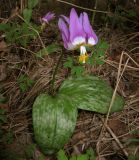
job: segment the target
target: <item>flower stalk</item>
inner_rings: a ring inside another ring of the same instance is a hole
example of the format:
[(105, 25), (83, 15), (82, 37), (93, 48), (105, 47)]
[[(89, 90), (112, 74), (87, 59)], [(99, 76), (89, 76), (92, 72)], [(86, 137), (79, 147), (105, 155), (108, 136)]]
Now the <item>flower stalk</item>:
[(50, 94), (53, 96), (55, 96), (56, 92), (55, 87), (55, 82), (56, 76), (58, 69), (63, 57), (63, 52), (61, 52), (61, 54), (59, 58), (53, 73), (51, 82), (50, 83)]

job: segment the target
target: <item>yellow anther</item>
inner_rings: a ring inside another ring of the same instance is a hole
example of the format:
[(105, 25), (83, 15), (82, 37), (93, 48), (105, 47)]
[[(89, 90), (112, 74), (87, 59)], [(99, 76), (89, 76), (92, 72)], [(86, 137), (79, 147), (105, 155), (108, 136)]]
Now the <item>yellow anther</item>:
[(79, 57), (79, 62), (81, 63), (85, 63), (88, 58), (88, 55), (86, 54), (81, 54)]

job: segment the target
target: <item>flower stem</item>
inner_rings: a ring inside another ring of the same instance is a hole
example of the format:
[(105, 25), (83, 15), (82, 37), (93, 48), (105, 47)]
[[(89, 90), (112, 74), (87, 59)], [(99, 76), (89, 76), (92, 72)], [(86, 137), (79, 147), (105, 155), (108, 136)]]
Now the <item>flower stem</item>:
[(55, 94), (55, 88), (54, 87), (55, 79), (59, 66), (63, 56), (63, 52), (61, 52), (61, 54), (58, 60), (57, 64), (53, 73), (51, 82), (50, 83), (50, 94), (54, 96)]

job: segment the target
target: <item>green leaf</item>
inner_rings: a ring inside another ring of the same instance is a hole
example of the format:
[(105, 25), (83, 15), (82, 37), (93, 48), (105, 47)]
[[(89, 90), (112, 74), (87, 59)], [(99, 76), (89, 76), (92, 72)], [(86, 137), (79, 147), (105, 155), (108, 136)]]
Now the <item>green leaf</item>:
[(68, 159), (64, 151), (65, 150), (60, 150), (57, 154), (57, 159), (60, 160), (68, 160)]
[(18, 77), (17, 81), (22, 92), (24, 92), (28, 90), (29, 88), (29, 87), (33, 86), (34, 82), (33, 80), (32, 80), (26, 75), (21, 74), (19, 78)]
[(105, 41), (101, 41), (96, 45), (95, 50), (93, 49), (91, 53), (92, 53), (92, 56), (89, 58), (88, 63), (88, 64), (96, 66), (94, 65), (100, 65), (104, 64), (105, 53), (109, 46), (107, 42)]
[(44, 155), (42, 153), (38, 158), (37, 160), (46, 160)]
[[(3, 150), (1, 146), (0, 153), (0, 159), (3, 160), (25, 160), (27, 159), (21, 158), (20, 152), (19, 155), (15, 152), (17, 151), (13, 151), (13, 148), (12, 150), (9, 148), (8, 147), (6, 148), (2, 147), (4, 148)], [(7, 148), (8, 148), (8, 149), (7, 150)]]
[(7, 121), (7, 117), (4, 115), (0, 115), (0, 125), (2, 123), (6, 123)]
[(46, 55), (51, 54), (55, 52), (57, 52), (61, 50), (61, 47), (57, 44), (53, 44), (49, 45), (46, 47), (42, 49), (38, 52), (36, 53), (36, 57), (39, 58), (41, 58)]
[(31, 9), (32, 9), (38, 4), (39, 0), (28, 0), (28, 8)]
[(87, 150), (86, 153), (90, 158), (89, 160), (96, 160), (96, 157), (94, 152), (93, 149), (92, 150), (91, 148)]
[(0, 26), (0, 31), (4, 31), (4, 32), (8, 31), (11, 27), (12, 26), (8, 23), (4, 24), (5, 23), (1, 23)]
[(69, 57), (68, 57), (66, 62), (64, 64), (64, 68), (72, 68), (73, 66), (73, 61), (74, 63), (73, 58)]
[(137, 130), (132, 131), (132, 134), (137, 135), (139, 135), (139, 129), (135, 129)]
[(138, 15), (137, 14), (134, 10), (129, 10), (128, 13), (129, 18), (130, 17), (134, 17)]
[(6, 123), (7, 121), (7, 117), (6, 114), (5, 116), (6, 110), (0, 108), (0, 124)]
[(61, 51), (61, 47), (57, 44), (53, 44), (55, 43), (51, 44), (46, 47), (48, 54), (50, 54), (56, 52)]
[(25, 8), (23, 11), (23, 17), (25, 20), (25, 21), (29, 23), (31, 19), (32, 15), (32, 10), (30, 9)]
[(128, 160), (139, 160), (139, 153), (135, 154), (137, 155), (130, 155), (128, 158)]
[[(42, 94), (37, 97), (34, 103), (33, 108), (33, 123), (34, 133), (36, 141), (42, 150), (46, 154), (52, 154), (62, 148), (66, 142), (67, 143), (73, 132), (76, 124), (77, 114), (77, 108), (81, 109), (98, 112), (98, 113), (107, 114), (113, 93), (112, 88), (103, 80), (95, 76), (83, 76), (85, 77), (70, 78), (64, 81), (60, 88), (57, 95), (52, 97), (46, 94)], [(115, 100), (111, 109), (111, 112), (119, 111), (123, 109), (124, 101), (122, 97), (117, 94)], [(89, 155), (82, 155), (79, 160), (84, 159)]]
[(97, 50), (98, 48), (101, 49), (108, 49), (109, 46), (107, 42), (102, 40), (97, 44)]
[(35, 144), (30, 144), (28, 145), (27, 145), (25, 149), (25, 153), (27, 158), (33, 158), (35, 156), (33, 156), (35, 152), (36, 146)]
[(15, 42), (17, 38), (18, 36), (19, 38), (20, 32), (19, 28), (16, 24), (12, 24), (10, 30), (5, 33), (6, 35), (6, 41), (9, 43), (15, 43)]
[[(106, 114), (108, 111), (111, 101), (113, 93), (113, 89), (103, 80), (95, 76), (83, 76), (85, 77), (70, 78), (67, 80), (65, 80), (59, 89), (59, 94), (62, 94), (66, 96), (70, 97), (70, 98), (77, 108), (85, 110), (94, 111), (99, 113)], [(114, 101), (113, 105), (111, 109), (111, 112), (120, 111), (123, 109), (124, 105), (124, 101), (122, 97), (117, 94)]]
[[(107, 50), (109, 46), (107, 42), (105, 41), (100, 41), (96, 46), (96, 51), (99, 56), (104, 56), (106, 51)], [(92, 53), (93, 55), (93, 52)]]
[(72, 66), (71, 73), (71, 74), (77, 76), (75, 77), (79, 77), (82, 76), (85, 70), (83, 66), (74, 66), (73, 68)]
[(0, 95), (0, 104), (3, 103), (5, 103), (7, 100), (6, 96), (5, 98), (1, 93)]
[(6, 113), (6, 110), (1, 108), (0, 109), (0, 115), (2, 115)]
[(72, 156), (70, 159), (71, 160), (77, 160), (77, 157), (76, 156)]
[(46, 94), (42, 94), (38, 96), (33, 105), (33, 124), (35, 139), (38, 144), (45, 155), (46, 154), (51, 154), (58, 151), (59, 149), (63, 148), (64, 144), (67, 143), (73, 132), (76, 124), (77, 114), (77, 109), (72, 102), (69, 97), (62, 95), (57, 95), (56, 97), (52, 97)]
[(127, 142), (135, 146), (135, 145), (138, 146), (139, 146), (139, 139), (135, 138), (130, 138), (132, 139), (127, 140)]
[(38, 58), (42, 58), (43, 56), (48, 55), (48, 53), (46, 48), (44, 48), (42, 49), (36, 53), (36, 57)]
[(83, 154), (85, 155), (79, 155), (77, 158), (77, 160), (89, 160), (89, 158), (87, 154)]
[(13, 141), (14, 137), (13, 136), (13, 132), (12, 131), (8, 131), (5, 135), (4, 133), (3, 140), (3, 141), (7, 143), (7, 144), (11, 144)]

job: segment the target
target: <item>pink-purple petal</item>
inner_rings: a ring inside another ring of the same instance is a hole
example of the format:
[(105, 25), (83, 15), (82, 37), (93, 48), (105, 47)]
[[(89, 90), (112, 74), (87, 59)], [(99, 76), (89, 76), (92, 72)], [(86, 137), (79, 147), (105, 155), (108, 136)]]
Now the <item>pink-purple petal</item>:
[(61, 15), (61, 16), (68, 25), (69, 23), (69, 18), (63, 15)]
[(79, 19), (81, 25), (83, 26), (83, 14), (81, 12)]
[(74, 8), (72, 8), (70, 14), (69, 18), (63, 15), (59, 16), (62, 18), (59, 18), (58, 26), (61, 32), (62, 38), (64, 43), (64, 47), (69, 50), (72, 50), (82, 45), (87, 45), (85, 44), (94, 45), (98, 42), (98, 39), (95, 33), (92, 28), (91, 23), (90, 25), (89, 19), (87, 13), (81, 13), (79, 17), (78, 16)]
[(74, 8), (72, 8), (70, 14), (70, 18), (69, 23), (70, 21), (69, 25), (70, 37), (70, 41), (73, 42), (75, 38), (80, 37), (85, 38), (85, 34), (83, 28), (83, 27), (80, 23), (78, 16)]
[(83, 15), (83, 27), (86, 34), (87, 39), (91, 38), (94, 39), (94, 43), (95, 45), (98, 41), (98, 39), (95, 33), (92, 28), (91, 23), (90, 25), (89, 19), (87, 13), (84, 12)]
[(66, 39), (69, 40), (69, 30), (67, 24), (66, 25), (65, 21), (62, 21), (64, 20), (60, 18), (58, 22), (58, 24), (60, 31), (64, 34), (65, 34)]
[(49, 21), (50, 21), (55, 18), (55, 14), (51, 12), (48, 12), (42, 19), (44, 22), (49, 23)]
[(65, 22), (61, 17), (58, 22), (58, 26), (62, 34), (62, 38), (64, 42), (64, 46), (66, 46), (65, 48), (67, 48), (67, 42), (68, 44), (69, 38), (69, 30), (66, 23)]

